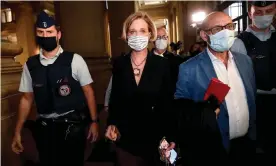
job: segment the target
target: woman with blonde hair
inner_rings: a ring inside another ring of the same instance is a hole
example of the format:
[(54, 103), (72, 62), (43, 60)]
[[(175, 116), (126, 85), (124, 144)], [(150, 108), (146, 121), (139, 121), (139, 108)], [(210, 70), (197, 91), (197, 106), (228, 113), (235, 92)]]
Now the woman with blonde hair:
[(169, 62), (164, 58), (151, 54), (147, 48), (149, 42), (155, 40), (156, 36), (156, 28), (150, 17), (145, 12), (136, 12), (128, 17), (125, 21), (123, 26), (122, 39), (126, 41), (131, 49), (129, 53), (119, 57), (114, 61), (113, 68), (112, 88), (109, 105), (109, 112), (108, 127), (105, 136), (116, 143), (117, 161), (119, 166), (151, 166), (156, 165), (160, 162), (158, 150), (159, 142), (163, 136), (172, 137), (171, 131), (174, 123), (170, 122), (173, 119), (168, 116), (173, 115), (170, 111), (173, 95), (172, 86), (170, 82)]

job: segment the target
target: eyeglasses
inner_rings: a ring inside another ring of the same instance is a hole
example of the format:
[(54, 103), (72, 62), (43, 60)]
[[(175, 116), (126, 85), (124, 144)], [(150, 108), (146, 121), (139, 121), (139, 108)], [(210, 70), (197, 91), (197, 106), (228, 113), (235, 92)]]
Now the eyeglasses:
[(162, 35), (164, 36), (157, 36), (157, 40), (163, 39), (166, 40), (168, 39), (168, 36)]
[(230, 23), (224, 26), (216, 26), (212, 28), (206, 30), (204, 31), (209, 31), (213, 34), (215, 34), (223, 30), (223, 29), (234, 30), (235, 30), (236, 26), (236, 23)]

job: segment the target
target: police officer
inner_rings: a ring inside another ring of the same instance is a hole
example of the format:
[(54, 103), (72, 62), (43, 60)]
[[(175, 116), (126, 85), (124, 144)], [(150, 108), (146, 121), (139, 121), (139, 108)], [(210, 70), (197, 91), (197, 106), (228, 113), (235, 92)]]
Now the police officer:
[(252, 21), (252, 23), (246, 30), (239, 35), (232, 47), (231, 50), (234, 51), (249, 55), (253, 60), (256, 78), (257, 94), (257, 128), (258, 126), (257, 135), (257, 139), (262, 142), (267, 142), (267, 145), (264, 145), (264, 149), (268, 152), (271, 150), (275, 141), (273, 137), (274, 133), (273, 132), (275, 125), (275, 119), (273, 119), (275, 116), (275, 107), (274, 103), (276, 102), (276, 41), (276, 35), (275, 28), (272, 26), (273, 18), (275, 15), (276, 10), (276, 6), (275, 2), (271, 1), (253, 1), (251, 5), (250, 10), (248, 13), (249, 17)]
[(38, 15), (36, 23), (36, 40), (41, 49), (39, 54), (30, 57), (24, 66), (20, 84), (19, 91), (23, 93), (22, 97), (20, 101), (18, 120), (16, 125), (14, 138), (12, 144), (12, 150), (18, 154), (24, 151), (21, 140), (21, 131), (26, 120), (30, 112), (32, 105), (34, 99), (35, 101), (39, 118), (37, 119), (33, 134), (39, 154), (40, 162), (43, 166), (69, 165), (80, 166), (84, 165), (84, 150), (86, 141), (85, 128), (90, 123), (87, 139), (96, 140), (98, 136), (98, 124), (95, 99), (93, 90), (91, 84), (93, 81), (89, 72), (87, 65), (82, 57), (75, 53), (68, 52), (63, 50), (59, 43), (61, 37), (61, 33), (56, 25), (55, 20), (43, 11)]

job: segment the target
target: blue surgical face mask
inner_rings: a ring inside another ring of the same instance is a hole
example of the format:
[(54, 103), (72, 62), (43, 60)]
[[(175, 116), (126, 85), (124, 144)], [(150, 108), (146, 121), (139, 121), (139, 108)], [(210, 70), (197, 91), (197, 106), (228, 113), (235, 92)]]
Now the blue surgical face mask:
[(225, 29), (215, 34), (211, 35), (209, 35), (210, 41), (209, 45), (213, 50), (217, 52), (221, 52), (228, 51), (230, 49), (234, 42), (234, 31), (232, 30)]
[(270, 26), (272, 23), (274, 15), (265, 15), (261, 16), (254, 16), (252, 19), (253, 23), (256, 27), (260, 29), (264, 29)]

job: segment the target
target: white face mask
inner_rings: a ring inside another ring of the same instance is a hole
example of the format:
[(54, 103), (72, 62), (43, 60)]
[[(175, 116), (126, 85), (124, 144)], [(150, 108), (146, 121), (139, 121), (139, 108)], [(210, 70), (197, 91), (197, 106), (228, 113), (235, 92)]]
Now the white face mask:
[(162, 39), (158, 39), (155, 41), (155, 45), (157, 49), (162, 50), (166, 49), (168, 44), (167, 40)]
[(228, 51), (231, 47), (233, 44), (235, 39), (234, 38), (234, 31), (232, 30), (225, 29), (213, 35), (209, 35), (210, 39), (210, 43), (208, 43), (211, 48), (215, 51), (220, 52)]
[(270, 26), (272, 23), (274, 15), (266, 15), (262, 16), (254, 16), (252, 19), (253, 23), (256, 27), (260, 29), (264, 29)]
[(128, 44), (132, 49), (136, 51), (140, 51), (142, 50), (148, 46), (149, 38), (148, 36), (129, 36), (128, 39)]

